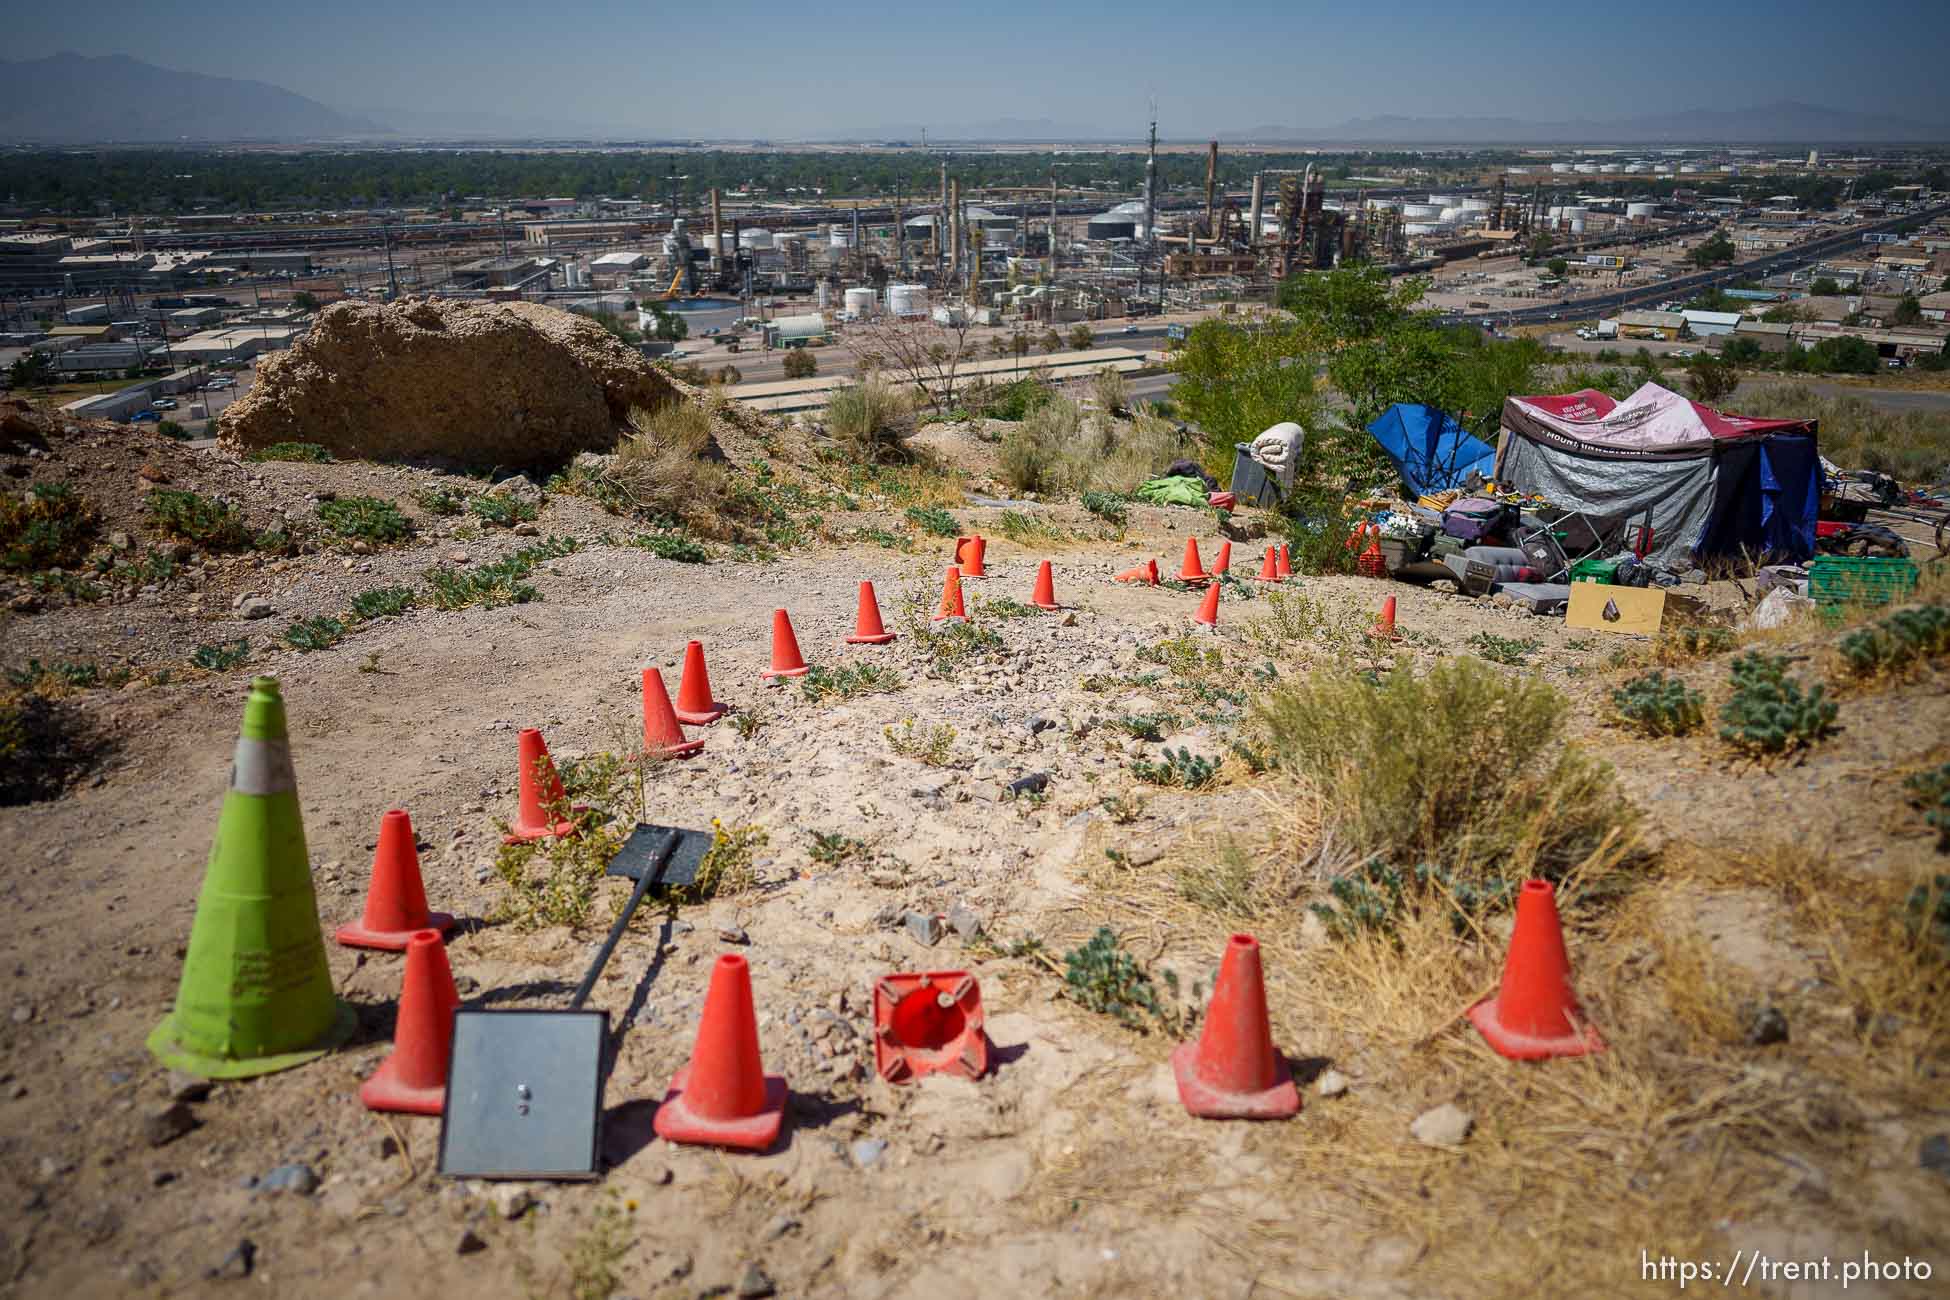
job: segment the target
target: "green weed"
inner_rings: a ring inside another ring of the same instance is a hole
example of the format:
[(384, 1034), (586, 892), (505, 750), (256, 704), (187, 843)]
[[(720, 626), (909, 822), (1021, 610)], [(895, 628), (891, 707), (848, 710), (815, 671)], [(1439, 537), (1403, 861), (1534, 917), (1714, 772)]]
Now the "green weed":
[(96, 506), (69, 483), (38, 483), (19, 496), (0, 493), (0, 570), (27, 572), (56, 568), (72, 568), (82, 563), (101, 523)]
[(938, 506), (911, 505), (905, 509), (904, 516), (910, 524), (928, 534), (944, 537), (956, 537), (960, 531), (960, 525), (948, 511)]
[(321, 444), (295, 441), (273, 443), (251, 451), (246, 456), (247, 461), (260, 462), (327, 463), (334, 461), (331, 452)]
[(359, 619), (371, 619), (401, 615), (416, 604), (416, 595), (409, 586), (395, 586), (371, 588), (354, 596), (351, 602), (352, 611)]
[(147, 522), (165, 535), (176, 537), (212, 551), (234, 551), (250, 549), (255, 539), (237, 508), (229, 503), (204, 497), (192, 491), (157, 489), (149, 494), (146, 509)]
[(1950, 650), (1950, 606), (1927, 605), (1919, 608), (1898, 610), (1875, 623), (1847, 633), (1840, 639), (1837, 649), (1844, 663), (1853, 674), (1864, 676), (1899, 670), (1917, 660), (1939, 656)]
[(344, 623), (327, 615), (296, 621), (286, 631), (285, 640), (300, 652), (311, 652), (328, 648), (342, 639), (348, 629)]
[(532, 522), (539, 518), (539, 507), (533, 502), (511, 495), (491, 493), (474, 497), (466, 503), (468, 510), (486, 525), (511, 529), (520, 523)]
[(317, 508), (318, 516), (328, 534), (343, 540), (359, 540), (374, 544), (383, 544), (404, 540), (412, 536), (414, 530), (411, 521), (392, 502), (373, 497), (351, 496), (322, 501)]
[(1701, 697), (1680, 679), (1656, 670), (1630, 681), (1612, 693), (1612, 703), (1620, 718), (1645, 734), (1652, 736), (1676, 736), (1688, 734), (1702, 724), (1704, 719)]
[(1825, 687), (1819, 684), (1805, 690), (1787, 672), (1790, 661), (1786, 656), (1752, 652), (1736, 657), (1731, 664), (1732, 693), (1720, 708), (1721, 738), (1735, 748), (1757, 755), (1777, 754), (1812, 745), (1832, 732), (1839, 707), (1825, 698)]
[(1128, 523), (1128, 499), (1122, 495), (1095, 491), (1084, 491), (1079, 500), (1086, 510), (1122, 530)]
[(954, 727), (946, 723), (917, 728), (914, 719), (905, 719), (898, 731), (891, 726), (883, 728), (883, 735), (893, 752), (933, 767), (948, 766), (952, 759), (952, 746), (957, 733)]
[(863, 841), (837, 832), (816, 832), (811, 832), (809, 854), (813, 861), (828, 866), (837, 867), (850, 858), (864, 853), (867, 847)]
[(1155, 763), (1140, 759), (1133, 762), (1129, 768), (1135, 777), (1150, 784), (1194, 790), (1208, 787), (1214, 782), (1224, 757), (1210, 758), (1193, 755), (1186, 746), (1176, 749), (1166, 748), (1162, 753), (1163, 761)]
[(665, 534), (639, 534), (629, 540), (630, 546), (647, 551), (663, 559), (685, 563), (708, 563), (711, 554), (705, 546), (687, 537)]
[(833, 670), (817, 665), (798, 679), (803, 695), (807, 700), (815, 702), (831, 699), (850, 699), (865, 695), (897, 692), (904, 687), (904, 680), (896, 670), (871, 663), (854, 663)]
[(1933, 769), (1915, 774), (1906, 780), (1905, 787), (1911, 806), (1923, 811), (1925, 823), (1939, 830), (1938, 851), (1950, 851), (1950, 762)]
[(1541, 646), (1541, 641), (1533, 638), (1514, 639), (1502, 637), (1485, 631), (1472, 635), (1467, 642), (1481, 657), (1495, 663), (1511, 666), (1523, 666)]
[(1110, 1016), (1131, 1029), (1145, 1030), (1147, 1016), (1168, 1023), (1168, 1016), (1159, 1003), (1155, 984), (1132, 956), (1121, 949), (1117, 935), (1107, 927), (1101, 927), (1087, 943), (1065, 955), (1064, 993), (1085, 1009)]
[(244, 637), (231, 641), (199, 644), (191, 655), (191, 663), (198, 668), (215, 672), (225, 671), (240, 666), (249, 658), (249, 637)]
[(524, 581), (542, 562), (574, 553), (581, 544), (568, 537), (551, 537), (536, 545), (526, 547), (498, 561), (468, 569), (434, 568), (424, 571), (435, 607), (444, 610), (455, 610), (477, 605), (488, 608), (540, 600), (539, 590)]
[(459, 489), (443, 486), (419, 488), (414, 494), (415, 502), (430, 513), (439, 516), (452, 516), (461, 514), (466, 508), (471, 495)]

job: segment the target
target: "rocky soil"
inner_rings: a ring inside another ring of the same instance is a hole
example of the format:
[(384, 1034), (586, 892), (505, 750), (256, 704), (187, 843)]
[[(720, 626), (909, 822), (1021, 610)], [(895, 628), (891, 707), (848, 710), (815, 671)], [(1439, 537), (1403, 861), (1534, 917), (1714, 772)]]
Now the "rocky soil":
[[(502, 557), (536, 540), (418, 507), (415, 494), (468, 481), (403, 465), (253, 463), (123, 429), (85, 429), (8, 459), (9, 484), (64, 478), (103, 501), (106, 532), (143, 551), (142, 485), (165, 482), (235, 499), (254, 525), (310, 520), (326, 494), (390, 498), (419, 525), (410, 543), (277, 557), (182, 555), (179, 574), (81, 604), (15, 587), (0, 630), (0, 667), (85, 659), (127, 671), (125, 683), (72, 697), (117, 744), (104, 766), (62, 800), (0, 810), (7, 961), (0, 1075), (0, 1295), (204, 1295), (266, 1284), (281, 1296), (947, 1296), (1428, 1296), (1472, 1289), (1421, 1267), (1424, 1249), (1326, 1180), (1292, 1178), (1291, 1126), (1214, 1125), (1187, 1118), (1174, 1093), (1162, 1035), (1136, 1033), (1065, 1000), (1047, 959), (1007, 955), (1013, 941), (1037, 936), (1057, 958), (1106, 920), (1133, 936), (1140, 955), (1207, 987), (1218, 951), (1174, 942), (1173, 915), (1104, 876), (1107, 848), (1133, 867), (1217, 851), (1216, 827), (1252, 828), (1279, 812), (1234, 755), (1211, 792), (1143, 788), (1129, 766), (1170, 746), (1230, 757), (1242, 710), (1223, 702), (1195, 715), (1160, 699), (1140, 649), (1189, 632), (1194, 596), (1108, 581), (1147, 554), (1173, 563), (1188, 535), (1216, 547), (1209, 513), (1138, 508), (1122, 539), (1075, 507), (1020, 506), (1055, 532), (1026, 546), (1001, 535), (1003, 507), (957, 507), (956, 523), (989, 536), (987, 581), (969, 583), (974, 616), (1001, 644), (943, 672), (921, 635), (951, 542), (915, 531), (898, 507), (831, 513), (825, 532), (885, 529), (897, 547), (813, 539), (769, 562), (680, 563), (619, 542), (630, 529), (586, 499), (542, 495), (534, 533), (582, 543), (534, 571), (538, 601), (366, 620), (330, 648), (302, 654), (281, 638), (292, 620), (342, 613), (357, 592)], [(389, 1050), (400, 958), (327, 946), (338, 993), (360, 1012), (347, 1049), (287, 1074), (205, 1088), (159, 1070), (142, 1041), (171, 1004), (250, 672), (281, 677), (324, 927), (357, 917), (382, 812), (411, 811), (432, 904), (465, 918), (449, 949), (465, 1006), (561, 1006), (588, 965), (623, 885), (610, 883), (585, 930), (497, 925), (499, 823), (514, 814), (517, 729), (538, 726), (561, 759), (630, 750), (640, 736), (639, 669), (660, 665), (672, 687), (687, 640), (705, 643), (717, 696), (734, 707), (696, 758), (650, 769), (651, 820), (762, 830), (749, 892), (643, 915), (592, 996), (623, 1034), (605, 1097), (604, 1180), (594, 1185), (467, 1183), (435, 1175), (439, 1121), (366, 1112), (355, 1089)], [(784, 1138), (770, 1154), (740, 1157), (655, 1140), (649, 1116), (690, 1047), (711, 960), (729, 950), (750, 959), (764, 1062), (793, 1089)], [(1703, 759), (1680, 781), (1672, 745), (1649, 753), (1590, 727), (1645, 800), (1682, 802), (1684, 818), (1765, 823), (1802, 783), (1836, 809), (1878, 746), (1911, 754), (1945, 735), (1942, 697), (1912, 690), (1860, 719), (1829, 756), (1754, 781)], [(890, 1087), (873, 1075), (867, 1016), (876, 975), (959, 968), (981, 980), (998, 1065), (988, 1079)], [(1534, 670), (1589, 700), (1618, 642), (1485, 602), (1352, 578), (1318, 578), (1298, 589), (1359, 622), (1393, 593), (1411, 654), (1462, 653), (1478, 632), (1538, 641)], [(1415, 1086), (1329, 1071), (1314, 1079), (1299, 1126), (1384, 1107), (1404, 1153), (1476, 1140)], [(770, 617), (784, 607), (816, 666), (880, 665), (901, 675), (890, 693), (814, 701), (800, 684), (765, 685)], [(1249, 634), (1266, 601), (1229, 599), (1202, 644), (1284, 676), (1304, 669), (1317, 648), (1263, 653)], [(858, 581), (872, 579), (897, 642), (846, 646)], [(1926, 855), (1921, 835), (1893, 829), (1900, 796), (1881, 789), (1866, 804), (1876, 843)], [(1053, 558), (1062, 614), (1015, 616), (1040, 559)], [(250, 637), (249, 661), (222, 674), (186, 666), (196, 645)], [(954, 730), (938, 766), (894, 752), (908, 723)], [(566, 445), (612, 409), (585, 401), (545, 417)], [(425, 329), (404, 306), (326, 332)], [(1118, 718), (1178, 712), (1156, 742), (1134, 738)], [(270, 440), (273, 395), (231, 437)], [(1010, 784), (1039, 775), (1042, 792), (1016, 798)], [(381, 431), (344, 423), (349, 446)]]

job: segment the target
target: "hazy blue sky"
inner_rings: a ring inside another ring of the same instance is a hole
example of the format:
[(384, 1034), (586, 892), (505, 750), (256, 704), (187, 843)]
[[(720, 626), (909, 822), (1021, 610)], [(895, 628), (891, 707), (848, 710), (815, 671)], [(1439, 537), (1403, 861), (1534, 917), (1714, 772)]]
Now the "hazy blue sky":
[(258, 0), (90, 0), (90, 4), (11, 6), (4, 27), (8, 57), (122, 53), (173, 68), (269, 81), (343, 109), (460, 110), (634, 127), (647, 133), (794, 136), (856, 126), (1044, 117), (1065, 125), (1141, 131), (1147, 97), (1158, 96), (1162, 133), (1181, 138), (1265, 124), (1324, 126), (1371, 114), (1610, 118), (1690, 108), (1739, 108), (1786, 99), (1950, 122), (1950, 0), (1906, 0), (1870, 7), (1825, 0), (1645, 0), (1613, 5), (1544, 6), (1533, 0), (1342, 0), (1250, 0), (1230, 5), (979, 0), (972, 4), (753, 3), (684, 4), (467, 0), (342, 0), (300, 5)]

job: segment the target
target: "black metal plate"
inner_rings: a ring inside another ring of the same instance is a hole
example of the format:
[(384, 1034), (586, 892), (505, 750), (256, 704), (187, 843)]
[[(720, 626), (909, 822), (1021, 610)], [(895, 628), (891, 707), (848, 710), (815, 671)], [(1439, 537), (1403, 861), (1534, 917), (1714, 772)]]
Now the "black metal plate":
[(654, 864), (662, 848), (666, 836), (676, 834), (678, 841), (660, 875), (651, 887), (695, 884), (703, 857), (713, 844), (713, 835), (708, 832), (639, 823), (606, 867), (605, 874), (635, 880), (641, 879), (646, 868)]
[(461, 1010), (455, 1017), (447, 1100), (442, 1122), (439, 1172), (447, 1176), (489, 1178), (588, 1179), (599, 1177), (600, 1118), (608, 1024), (607, 1011), (511, 1010)]

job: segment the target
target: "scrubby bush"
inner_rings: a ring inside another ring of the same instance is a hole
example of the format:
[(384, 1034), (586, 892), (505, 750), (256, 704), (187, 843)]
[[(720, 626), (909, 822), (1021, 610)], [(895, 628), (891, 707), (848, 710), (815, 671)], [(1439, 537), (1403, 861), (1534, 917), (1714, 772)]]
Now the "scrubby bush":
[(1903, 668), (1917, 659), (1934, 657), (1950, 651), (1950, 606), (1927, 605), (1919, 608), (1898, 610), (1873, 624), (1848, 633), (1838, 642), (1838, 651), (1847, 667), (1858, 676)]
[(16, 572), (31, 572), (51, 568), (71, 568), (83, 562), (101, 523), (95, 505), (68, 483), (44, 483), (35, 485), (20, 495), (0, 494), (0, 568)]
[(1663, 672), (1653, 671), (1630, 681), (1612, 693), (1612, 701), (1619, 718), (1649, 736), (1679, 736), (1695, 730), (1703, 721), (1702, 698), (1677, 677), (1667, 677)]
[(398, 616), (416, 604), (416, 596), (411, 588), (403, 585), (392, 586), (371, 588), (354, 596), (351, 603), (352, 612), (361, 619), (372, 619)]
[(1100, 412), (1086, 417), (1076, 404), (1058, 397), (1035, 409), (1005, 434), (999, 452), (1003, 479), (1019, 491), (1128, 493), (1181, 455), (1187, 444), (1176, 425), (1144, 409), (1125, 421)]
[(1096, 372), (1091, 379), (1091, 394), (1099, 410), (1111, 414), (1123, 414), (1129, 409), (1129, 390), (1122, 374), (1107, 365)]
[(804, 348), (789, 349), (782, 361), (782, 372), (786, 379), (801, 379), (815, 377), (818, 371), (817, 359), (813, 352)]
[(1557, 880), (1590, 856), (1614, 831), (1628, 837), (1637, 820), (1608, 767), (1561, 740), (1568, 706), (1563, 696), (1537, 678), (1507, 675), (1471, 657), (1436, 664), (1426, 677), (1414, 677), (1407, 660), (1400, 660), (1378, 685), (1341, 667), (1316, 671), (1302, 682), (1261, 695), (1254, 712), (1281, 767), (1305, 776), (1320, 789), (1330, 816), (1322, 841), (1359, 858), (1376, 857), (1391, 863), (1427, 862), (1462, 880), (1514, 879), (1530, 873)]
[(847, 385), (831, 393), (824, 417), (827, 431), (850, 461), (857, 464), (892, 464), (911, 459), (906, 443), (916, 430), (913, 400), (907, 392), (875, 376), (870, 376), (863, 382)]
[(623, 438), (605, 477), (605, 486), (616, 493), (622, 507), (648, 516), (663, 515), (682, 517), (717, 499), (724, 489), (724, 471), (707, 457), (714, 444), (709, 414), (702, 406), (691, 402), (671, 402), (653, 411), (640, 408), (630, 414), (631, 433)]
[(539, 516), (539, 507), (536, 503), (508, 494), (492, 493), (474, 498), (467, 503), (469, 511), (484, 523), (492, 526), (512, 529), (519, 523), (535, 521)]
[(1923, 812), (1925, 823), (1937, 829), (1939, 835), (1937, 847), (1940, 851), (1950, 851), (1950, 762), (1916, 774), (1905, 780), (1905, 790), (1912, 805)]

